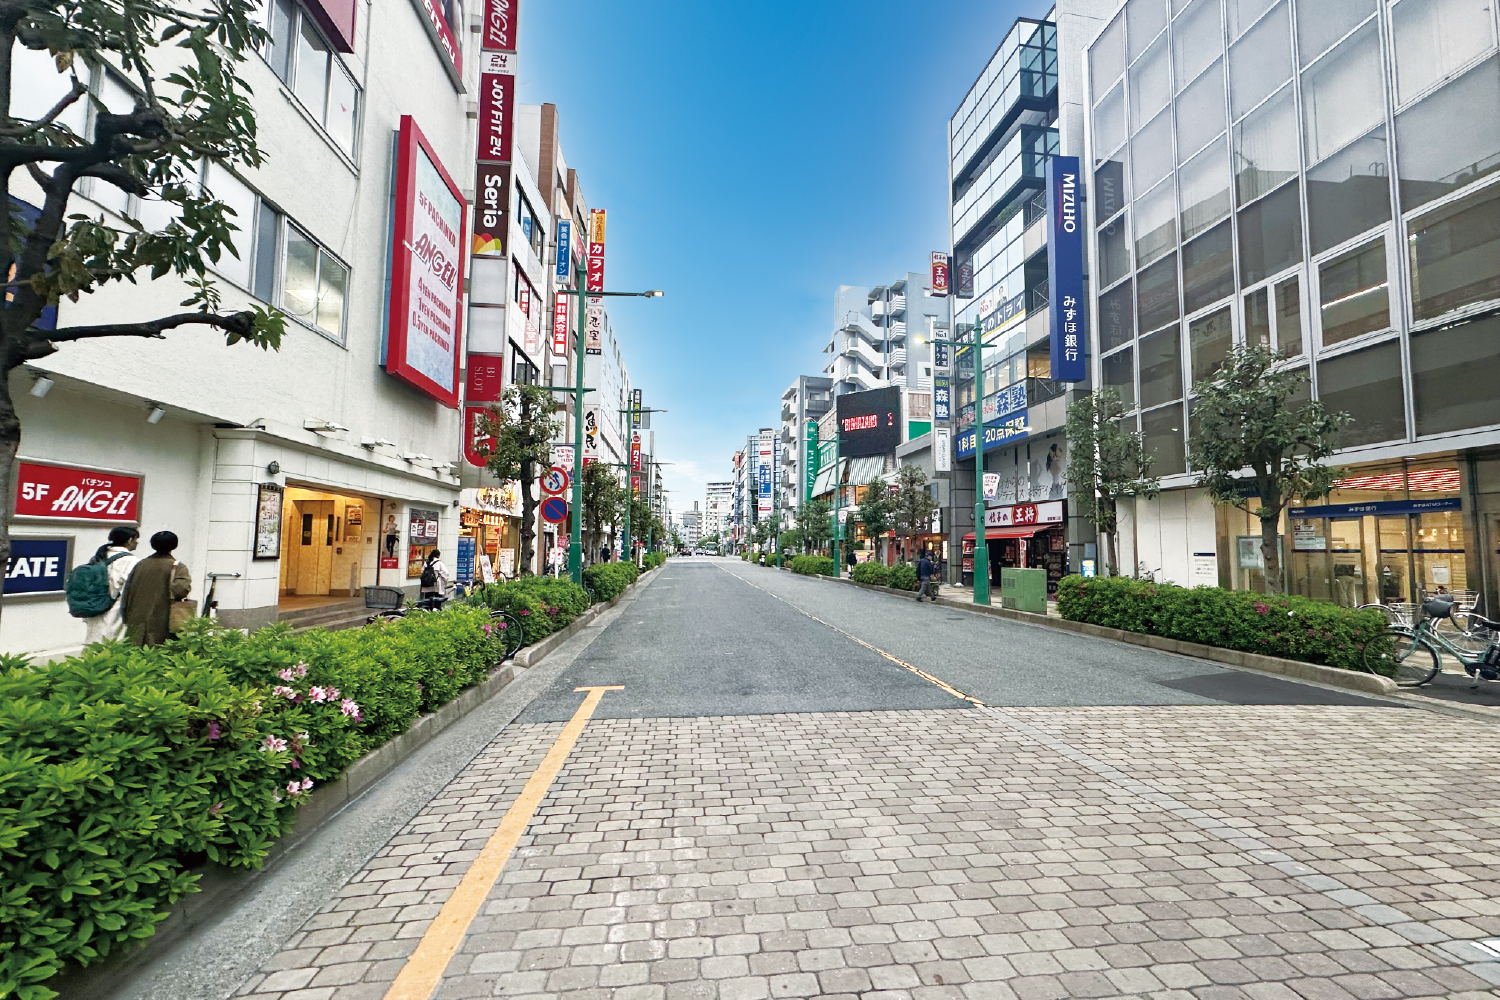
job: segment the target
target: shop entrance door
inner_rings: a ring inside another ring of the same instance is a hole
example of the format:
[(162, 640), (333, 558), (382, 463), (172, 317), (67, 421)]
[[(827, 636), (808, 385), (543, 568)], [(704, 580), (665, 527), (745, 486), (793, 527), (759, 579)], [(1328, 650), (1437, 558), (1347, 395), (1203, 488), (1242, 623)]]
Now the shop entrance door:
[(1380, 603), (1412, 603), (1411, 568), (1408, 519), (1406, 515), (1376, 518), (1379, 555), (1378, 562)]
[(1332, 576), (1332, 599), (1340, 606), (1352, 608), (1367, 602), (1363, 552), (1364, 518), (1349, 519), (1333, 519), (1329, 521), (1329, 539)]
[(326, 595), (330, 592), (334, 544), (338, 536), (338, 519), (334, 510), (334, 502), (329, 500), (304, 500), (296, 502), (300, 532), (294, 552), (295, 565), (291, 591), (298, 595)]

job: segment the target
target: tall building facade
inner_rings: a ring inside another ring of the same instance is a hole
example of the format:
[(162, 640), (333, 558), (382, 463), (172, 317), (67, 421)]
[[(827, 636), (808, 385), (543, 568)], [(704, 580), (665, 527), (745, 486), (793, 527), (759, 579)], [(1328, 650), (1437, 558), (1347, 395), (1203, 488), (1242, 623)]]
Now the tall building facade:
[(1289, 589), (1348, 605), (1380, 600), (1412, 601), (1437, 590), (1479, 594), (1494, 613), (1500, 573), (1500, 397), (1491, 376), (1500, 373), (1500, 115), (1500, 24), (1489, 0), (1323, 3), (1316, 0), (1132, 0), (1117, 7), (1087, 48), (1096, 381), (1120, 391), (1145, 437), (1166, 490), (1156, 501), (1140, 501), (1122, 522), (1122, 562), (1176, 581), (1255, 589), (1262, 585), (1257, 523), (1234, 508), (1214, 508), (1194, 483), (1188, 460), (1193, 383), (1211, 376), (1234, 345), (1265, 343), (1308, 374), (1312, 397), (1353, 417), (1335, 461), (1347, 471), (1330, 498), (1286, 512), (1281, 527)]
[(823, 416), (832, 404), (833, 382), (830, 377), (801, 376), (783, 393), (778, 446), (782, 473), (776, 487), (780, 492), (780, 507), (785, 524), (790, 524), (794, 511), (801, 506), (804, 493), (804, 478), (807, 468), (807, 422)]

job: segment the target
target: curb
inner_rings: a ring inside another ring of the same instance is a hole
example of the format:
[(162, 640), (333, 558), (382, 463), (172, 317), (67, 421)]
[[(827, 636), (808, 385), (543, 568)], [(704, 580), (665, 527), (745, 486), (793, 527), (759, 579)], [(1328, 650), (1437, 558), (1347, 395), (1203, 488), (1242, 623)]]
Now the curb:
[(102, 995), (105, 981), (137, 970), (193, 932), (223, 916), (235, 899), (251, 888), (277, 860), (313, 836), (325, 823), (445, 730), (498, 695), (524, 671), (544, 660), (550, 653), (619, 602), (650, 583), (662, 567), (643, 573), (634, 584), (607, 602), (592, 606), (565, 628), (518, 652), (512, 661), (493, 669), (489, 676), (431, 713), (420, 715), (406, 731), (352, 763), (338, 778), (318, 786), (299, 809), (292, 830), (271, 847), (261, 868), (249, 870), (209, 864), (200, 869), (199, 890), (185, 896), (170, 908), (168, 915), (138, 947), (87, 967), (70, 967), (42, 985), (59, 991), (64, 998)]
[[(1332, 667), (1189, 642), (1151, 634), (1139, 633), (993, 606), (978, 605), (940, 596), (936, 604), (974, 614), (1007, 619), (1035, 626), (1128, 643), (1262, 673), (1383, 696), (1396, 696), (1401, 689), (1389, 678)], [(841, 578), (815, 577), (821, 580), (897, 596), (913, 593), (876, 585), (864, 584)]]

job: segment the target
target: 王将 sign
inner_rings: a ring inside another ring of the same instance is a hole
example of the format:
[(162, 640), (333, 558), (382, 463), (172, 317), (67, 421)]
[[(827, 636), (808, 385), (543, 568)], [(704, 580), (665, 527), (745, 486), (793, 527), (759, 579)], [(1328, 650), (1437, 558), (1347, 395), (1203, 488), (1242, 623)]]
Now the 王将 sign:
[(948, 254), (941, 252), (935, 251), (930, 254), (931, 266), (931, 292), (934, 297), (946, 297), (949, 293), (950, 266)]

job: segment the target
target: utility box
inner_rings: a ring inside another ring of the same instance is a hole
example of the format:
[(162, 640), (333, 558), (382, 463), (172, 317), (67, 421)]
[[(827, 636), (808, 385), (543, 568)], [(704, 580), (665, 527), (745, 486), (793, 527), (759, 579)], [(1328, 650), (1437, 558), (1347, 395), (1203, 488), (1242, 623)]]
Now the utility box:
[(1039, 568), (1035, 569), (1003, 568), (1001, 572), (1001, 588), (1002, 606), (1007, 609), (1042, 614), (1047, 613), (1047, 570)]

